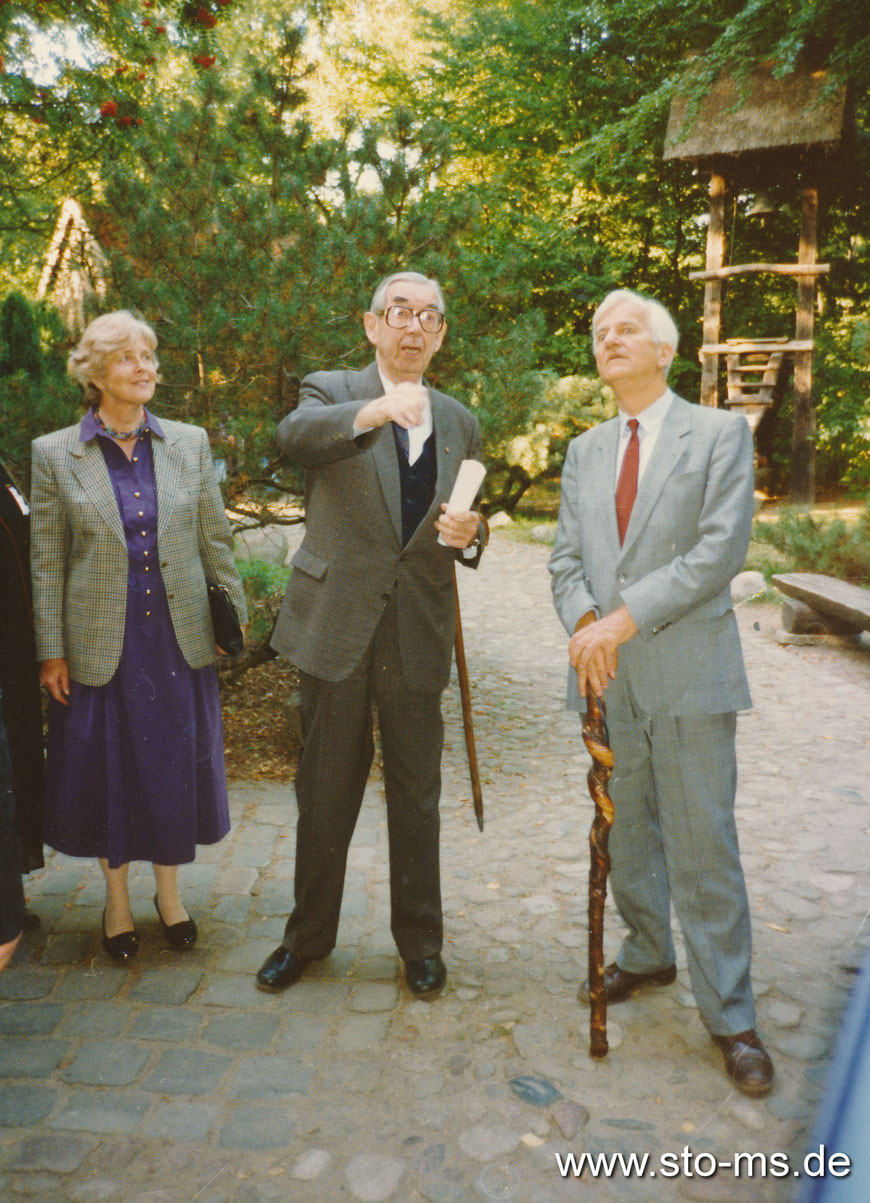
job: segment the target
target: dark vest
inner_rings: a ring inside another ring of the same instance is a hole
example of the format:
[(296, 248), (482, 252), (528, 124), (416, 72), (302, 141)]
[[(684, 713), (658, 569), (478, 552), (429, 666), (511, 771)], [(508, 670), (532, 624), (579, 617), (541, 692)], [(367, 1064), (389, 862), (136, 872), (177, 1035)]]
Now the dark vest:
[(437, 471), (434, 430), (426, 440), (420, 455), (412, 466), (408, 463), (407, 450), (404, 450), (395, 423), (393, 430), (401, 484), (402, 543), (406, 545), (429, 510), (434, 496)]

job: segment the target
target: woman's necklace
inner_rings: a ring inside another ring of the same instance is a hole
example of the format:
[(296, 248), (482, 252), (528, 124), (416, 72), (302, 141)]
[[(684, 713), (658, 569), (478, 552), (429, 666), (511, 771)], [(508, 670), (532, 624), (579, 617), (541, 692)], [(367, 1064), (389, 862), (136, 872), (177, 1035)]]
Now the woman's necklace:
[(122, 441), (128, 441), (139, 437), (145, 432), (146, 426), (146, 420), (144, 416), (136, 428), (130, 431), (122, 432), (113, 429), (107, 425), (98, 410), (95, 415), (98, 423), (109, 436)]

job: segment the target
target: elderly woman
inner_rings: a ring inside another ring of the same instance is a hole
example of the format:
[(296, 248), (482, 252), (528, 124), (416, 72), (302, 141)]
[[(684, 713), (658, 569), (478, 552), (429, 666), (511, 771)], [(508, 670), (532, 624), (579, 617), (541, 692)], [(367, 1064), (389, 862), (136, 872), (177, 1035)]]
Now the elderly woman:
[(112, 958), (128, 961), (138, 949), (127, 887), (129, 861), (151, 861), (156, 881), (155, 907), (167, 942), (180, 949), (193, 946), (198, 930), (179, 897), (176, 866), (194, 860), (197, 844), (217, 843), (229, 830), (220, 705), (206, 581), (225, 585), (243, 622), (244, 598), (232, 554), (232, 538), (212, 466), (207, 435), (201, 428), (156, 417), (147, 410), (157, 379), (156, 338), (151, 328), (131, 312), (120, 311), (93, 320), (69, 358), (69, 369), (82, 385), (89, 408), (81, 423), (33, 441), (31, 549), (37, 653), (42, 683), (50, 693), (45, 826), (46, 843), (69, 856), (98, 856), (107, 883), (102, 942)]

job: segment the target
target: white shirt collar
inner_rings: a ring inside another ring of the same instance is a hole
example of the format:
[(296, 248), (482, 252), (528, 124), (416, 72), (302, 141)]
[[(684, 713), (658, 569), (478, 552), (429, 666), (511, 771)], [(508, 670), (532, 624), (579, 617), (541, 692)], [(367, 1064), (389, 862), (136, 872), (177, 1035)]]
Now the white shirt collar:
[(630, 415), (621, 410), (618, 411), (620, 422), (620, 437), (629, 437), (628, 424), (632, 417), (636, 418), (643, 435), (647, 436), (657, 434), (667, 413), (674, 395), (670, 388), (666, 388), (665, 392), (652, 404), (636, 415)]

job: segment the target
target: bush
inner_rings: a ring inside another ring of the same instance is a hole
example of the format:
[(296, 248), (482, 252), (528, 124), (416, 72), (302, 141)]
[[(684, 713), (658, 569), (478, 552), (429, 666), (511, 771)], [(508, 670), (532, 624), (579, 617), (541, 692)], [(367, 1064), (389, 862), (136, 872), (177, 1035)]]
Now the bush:
[(848, 524), (839, 518), (819, 520), (804, 510), (784, 509), (775, 521), (756, 521), (753, 534), (754, 541), (773, 547), (787, 563), (776, 571), (800, 571), (826, 574), (857, 584), (870, 585), (870, 499), (855, 524)]
[(250, 650), (262, 649), (268, 642), (290, 575), (290, 569), (260, 560), (237, 561), (237, 567), (243, 582), (249, 613), (249, 622), (246, 633), (246, 644)]

